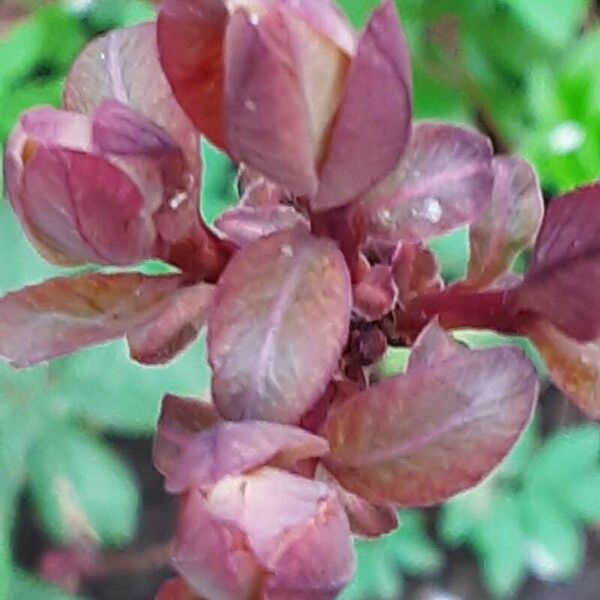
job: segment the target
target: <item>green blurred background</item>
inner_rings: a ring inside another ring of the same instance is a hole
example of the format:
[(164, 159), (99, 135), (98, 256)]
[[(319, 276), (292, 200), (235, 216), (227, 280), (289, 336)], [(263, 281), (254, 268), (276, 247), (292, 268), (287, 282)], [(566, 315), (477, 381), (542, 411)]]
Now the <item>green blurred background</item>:
[[(171, 530), (173, 509), (150, 467), (150, 440), (164, 391), (199, 396), (207, 391), (209, 379), (202, 340), (167, 368), (147, 369), (130, 363), (123, 343), (118, 342), (18, 374), (0, 365), (0, 600), (62, 600), (73, 597), (35, 578), (36, 561), (47, 547), (65, 545), (85, 534), (110, 554), (122, 546), (138, 553)], [(358, 542), (359, 568), (355, 583), (344, 595), (343, 600), (474, 600), (511, 597), (527, 599), (597, 599), (600, 595), (600, 436), (598, 426), (582, 424), (579, 416), (546, 381), (540, 364), (543, 392), (540, 411), (526, 435), (501, 468), (481, 486), (436, 510), (401, 512), (402, 529), (375, 543)], [(600, 4), (590, 0), (396, 0), (413, 54), (416, 117), (475, 125), (492, 137), (499, 152), (516, 152), (534, 163), (547, 198), (600, 177)], [(0, 0), (0, 148), (21, 112), (36, 104), (59, 105), (65, 72), (87, 40), (103, 31), (154, 18), (154, 5), (142, 0), (66, 0), (62, 2)], [(29, 247), (5, 200), (0, 200), (0, 293), (36, 282), (57, 273)], [(149, 600), (163, 572), (140, 567), (85, 584), (80, 596), (100, 600)], [(231, 164), (205, 145), (204, 213), (211, 219), (234, 200)], [(432, 242), (448, 281), (461, 276), (468, 260), (465, 230)], [(356, 26), (362, 25), (377, 0), (339, 0)], [(505, 342), (494, 334), (463, 332), (461, 338), (476, 347)], [(381, 367), (383, 373), (400, 370), (407, 353), (393, 351)]]

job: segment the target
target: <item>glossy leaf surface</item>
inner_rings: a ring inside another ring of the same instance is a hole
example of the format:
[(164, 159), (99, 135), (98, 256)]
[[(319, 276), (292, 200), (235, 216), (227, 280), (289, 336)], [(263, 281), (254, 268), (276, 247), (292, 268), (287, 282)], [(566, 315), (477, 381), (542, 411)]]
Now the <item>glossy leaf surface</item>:
[[(449, 356), (430, 365), (413, 368), (409, 372), (378, 383), (331, 412), (324, 430), (332, 451), (324, 463), (346, 488), (372, 502), (397, 504), (407, 506), (427, 506), (443, 500), (477, 483), (495, 467), (508, 452), (529, 420), (537, 393), (537, 381), (534, 370), (520, 351), (512, 348), (499, 348), (490, 350), (449, 352)], [(422, 335), (417, 344), (429, 344), (428, 338), (433, 334), (445, 348), (447, 343), (439, 333), (437, 324), (432, 324)]]
[(410, 141), (401, 162), (394, 172), (372, 191), (362, 203), (369, 225), (370, 234), (376, 238), (393, 241), (417, 241), (436, 236), (477, 220), (489, 204), (493, 181), (491, 144), (487, 138), (476, 132), (456, 127), (434, 123), (422, 122), (414, 125)]
[(490, 285), (499, 277), (508, 271), (519, 252), (532, 246), (541, 224), (544, 208), (543, 198), (536, 175), (527, 163), (519, 159), (507, 156), (500, 156), (493, 159), (494, 181), (491, 203), (479, 220), (470, 227), (470, 258), (467, 278), (468, 286), (482, 288)]
[(351, 302), (351, 292), (349, 275), (340, 252), (332, 242), (295, 231), (273, 234), (246, 247), (237, 254), (224, 273), (217, 290), (214, 309), (209, 322), (209, 358), (214, 371), (213, 390), (215, 403), (224, 417), (235, 420), (253, 419), (295, 423), (316, 402), (324, 390), (340, 356), (348, 331)]
[(8, 294), (0, 300), (0, 356), (16, 367), (24, 367), (67, 354), (84, 347), (101, 343), (124, 335), (133, 329), (145, 323), (160, 311), (165, 300), (177, 289), (179, 277), (146, 277), (134, 274), (108, 275), (91, 274), (72, 278), (58, 278)]

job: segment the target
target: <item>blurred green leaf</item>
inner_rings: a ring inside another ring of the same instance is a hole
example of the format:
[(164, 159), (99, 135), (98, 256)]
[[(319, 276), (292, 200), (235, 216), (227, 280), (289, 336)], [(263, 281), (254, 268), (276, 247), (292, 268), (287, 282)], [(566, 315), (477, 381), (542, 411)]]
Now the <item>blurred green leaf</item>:
[(355, 540), (358, 562), (358, 566), (355, 580), (341, 596), (341, 600), (362, 600), (369, 598), (380, 600), (396, 600), (401, 596), (402, 586), (402, 574), (417, 576), (431, 575), (439, 570), (443, 563), (443, 557), (439, 550), (428, 537), (425, 528), (422, 514), (416, 511), (400, 511), (399, 516), (400, 527), (395, 531), (375, 541)]
[(588, 0), (504, 0), (506, 3), (530, 30), (557, 46), (564, 45), (577, 34), (582, 25), (583, 19), (589, 4)]
[(56, 107), (60, 106), (62, 95), (63, 79), (59, 77), (51, 77), (34, 80), (26, 83), (12, 90), (7, 90), (0, 94), (0, 106), (2, 106), (2, 111), (0, 114), (0, 139), (7, 138), (21, 114), (32, 107), (42, 105), (48, 105)]
[(399, 516), (400, 524), (398, 531), (390, 536), (384, 538), (384, 543), (395, 556), (401, 571), (407, 575), (414, 576), (425, 576), (436, 572), (443, 566), (443, 556), (427, 535), (424, 522), (423, 514), (416, 511), (402, 511)]
[(559, 508), (550, 494), (541, 494), (539, 490), (528, 489), (524, 495), (522, 501), (523, 521), (527, 538), (527, 545), (530, 565), (538, 577), (553, 581), (563, 581), (575, 575), (582, 566), (584, 551), (583, 540), (575, 524)]
[(364, 25), (372, 11), (380, 5), (379, 0), (364, 0), (360, 1), (354, 0), (336, 0), (338, 5), (343, 9), (354, 26), (358, 28)]
[(15, 26), (8, 37), (0, 43), (0, 91), (4, 93), (28, 76), (33, 75), (35, 70), (39, 68), (51, 69), (61, 72), (66, 71), (83, 46), (85, 39), (80, 25), (75, 16), (68, 13), (59, 6), (44, 6), (35, 11), (31, 17)]
[(202, 215), (207, 223), (212, 224), (222, 213), (238, 204), (239, 200), (237, 189), (237, 171), (228, 157), (209, 142), (203, 138), (201, 147), (203, 164), (203, 177), (201, 195), (201, 209)]
[(466, 275), (469, 256), (469, 237), (468, 228), (464, 227), (431, 240), (428, 243), (429, 248), (433, 251), (440, 265), (443, 278), (448, 282), (463, 279)]
[(600, 471), (596, 471), (587, 473), (580, 478), (563, 487), (561, 491), (560, 498), (564, 504), (566, 510), (571, 517), (580, 521), (585, 524), (589, 524), (594, 525), (600, 522)]
[(87, 13), (87, 17), (92, 26), (96, 29), (102, 31), (118, 27), (126, 27), (153, 20), (156, 15), (155, 9), (148, 1), (140, 0), (128, 0), (126, 3), (122, 0), (96, 0)]
[(10, 586), (10, 592), (8, 593), (7, 600), (85, 600), (80, 596), (76, 596), (66, 593), (55, 587), (40, 581), (17, 568), (12, 574)]
[(552, 494), (574, 480), (598, 469), (600, 458), (600, 427), (591, 424), (583, 426), (567, 428), (560, 430), (547, 440), (543, 446), (534, 456), (528, 467), (525, 478), (529, 485)]
[(488, 589), (496, 596), (502, 598), (510, 595), (515, 592), (524, 580), (526, 572), (525, 539), (520, 520), (519, 505), (514, 495), (508, 492), (502, 493), (498, 492), (494, 496), (489, 506), (487, 514), (473, 534), (473, 542), (477, 548), (480, 558), (484, 580)]
[(375, 372), (378, 377), (383, 378), (391, 377), (405, 371), (410, 354), (410, 349), (401, 347), (388, 347), (384, 356), (381, 360), (375, 367)]
[(116, 545), (128, 542), (135, 533), (139, 503), (139, 493), (131, 474), (115, 453), (98, 439), (73, 426), (64, 424), (48, 429), (31, 450), (28, 462), (32, 498), (49, 534), (59, 543), (68, 543), (80, 535), (91, 536), (104, 545)]
[(161, 367), (144, 367), (128, 359), (125, 342), (121, 341), (83, 351), (71, 357), (57, 361), (51, 367), (53, 375), (60, 381), (60, 394), (71, 415), (77, 415), (106, 430), (129, 435), (150, 435), (154, 432), (162, 398), (167, 392), (185, 396), (200, 396), (209, 389), (210, 377), (204, 341), (202, 338), (171, 363)]

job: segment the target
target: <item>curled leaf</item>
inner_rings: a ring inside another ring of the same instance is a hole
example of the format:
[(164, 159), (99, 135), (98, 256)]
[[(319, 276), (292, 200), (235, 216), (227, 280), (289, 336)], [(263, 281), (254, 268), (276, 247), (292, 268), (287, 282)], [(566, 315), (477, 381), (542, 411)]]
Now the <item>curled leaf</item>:
[(399, 526), (396, 512), (391, 506), (378, 506), (370, 503), (345, 489), (327, 470), (323, 465), (319, 464), (317, 468), (316, 478), (327, 483), (337, 491), (338, 497), (347, 514), (351, 530), (354, 535), (366, 538), (376, 538), (393, 531)]
[(493, 159), (494, 183), (490, 205), (480, 219), (470, 226), (470, 258), (467, 277), (468, 287), (481, 288), (487, 287), (509, 270), (518, 253), (532, 246), (537, 235), (543, 215), (544, 205), (542, 194), (536, 174), (526, 162), (511, 156), (498, 156)]
[[(400, 159), (410, 136), (411, 114), (411, 84), (410, 63), (407, 44), (392, 1), (387, 1), (374, 12), (360, 41), (348, 73), (346, 85), (332, 131), (329, 152), (321, 172), (318, 193), (311, 203), (314, 210), (322, 211), (342, 206), (362, 195), (392, 171)], [(385, 93), (373, 95), (373, 90), (385, 89)]]
[(537, 239), (529, 267), (522, 284), (511, 291), (510, 302), (516, 311), (529, 311), (543, 317), (568, 336), (583, 342), (593, 341), (600, 336), (600, 320), (595, 309), (600, 300), (600, 184), (594, 184), (574, 191), (554, 200), (549, 206)]
[(158, 471), (163, 474), (171, 472), (180, 462), (185, 451), (197, 433), (209, 428), (219, 422), (220, 418), (214, 406), (202, 401), (170, 395), (164, 397), (153, 446), (153, 460)]
[(185, 499), (178, 526), (173, 564), (198, 593), (213, 598), (250, 598), (311, 600), (316, 599), (333, 600), (354, 574), (354, 560), (348, 522), (334, 491), (326, 485), (271, 468), (264, 468), (250, 475), (226, 478), (204, 497), (198, 492), (191, 492)]
[(160, 314), (149, 322), (130, 331), (127, 336), (131, 358), (143, 364), (154, 365), (167, 363), (197, 338), (198, 334), (207, 321), (214, 296), (214, 287), (206, 284), (201, 283), (194, 286), (180, 288), (173, 295)]
[(427, 506), (441, 501), (476, 484), (500, 462), (514, 444), (530, 418), (536, 397), (538, 386), (534, 369), (520, 350), (512, 348), (497, 348), (486, 350), (457, 352), (441, 362), (412, 369), (406, 373), (380, 382), (331, 411), (324, 429), (324, 435), (329, 440), (331, 452), (323, 462), (344, 487), (373, 503), (407, 506)]
[[(271, 235), (245, 247), (232, 260), (223, 275), (217, 289), (214, 309), (209, 321), (208, 345), (210, 363), (214, 371), (213, 386), (214, 402), (223, 416), (231, 420), (250, 419), (295, 423), (319, 399), (336, 367), (347, 338), (351, 305), (351, 289), (349, 275), (342, 256), (333, 242), (295, 230)], [(319, 332), (319, 342), (315, 343), (315, 332)]]
[(594, 420), (600, 420), (600, 340), (596, 339), (588, 342), (580, 342), (567, 336), (550, 323), (539, 320), (529, 323), (523, 330), (533, 342), (540, 353), (554, 383), (581, 411)]
[(166, 478), (165, 486), (168, 492), (178, 494), (194, 489), (206, 491), (227, 476), (244, 474), (267, 464), (273, 464), (283, 468), (291, 468), (299, 461), (325, 455), (329, 447), (324, 439), (296, 427), (257, 421), (245, 421), (239, 423), (221, 422), (199, 432), (189, 439), (182, 451), (177, 462), (171, 463), (168, 469), (162, 471)]
[(69, 278), (58, 278), (8, 294), (0, 299), (0, 357), (16, 367), (26, 367), (125, 335), (159, 314), (168, 298), (179, 287), (179, 277), (147, 277), (135, 274), (99, 275), (93, 274)]
[(487, 138), (478, 133), (457, 127), (433, 123), (423, 122), (414, 125), (411, 137), (403, 157), (396, 170), (371, 192), (362, 203), (371, 236), (383, 240), (416, 242), (439, 235), (477, 220), (489, 205), (493, 182), (492, 163), (492, 146)]
[(279, 205), (267, 205), (263, 206), (242, 206), (226, 212), (217, 219), (215, 226), (226, 235), (228, 239), (241, 247), (274, 233), (300, 227), (307, 231), (309, 230), (309, 221), (293, 208), (289, 206)]

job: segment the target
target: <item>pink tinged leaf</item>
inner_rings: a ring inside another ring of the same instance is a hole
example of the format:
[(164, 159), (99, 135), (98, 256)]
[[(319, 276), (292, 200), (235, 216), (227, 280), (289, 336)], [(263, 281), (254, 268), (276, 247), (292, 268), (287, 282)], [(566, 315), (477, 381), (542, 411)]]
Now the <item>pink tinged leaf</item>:
[(550, 204), (534, 249), (530, 265), (522, 285), (514, 289), (509, 298), (515, 311), (530, 311), (549, 320), (555, 327), (576, 340), (587, 342), (600, 337), (600, 321), (596, 307), (600, 300), (600, 183), (573, 191), (555, 200)]
[(158, 594), (156, 595), (155, 600), (202, 600), (202, 598), (194, 593), (185, 582), (182, 578), (172, 578), (164, 583), (159, 590)]
[(213, 301), (214, 286), (201, 283), (196, 285), (182, 288), (176, 291), (165, 306), (162, 312), (153, 320), (129, 332), (127, 337), (131, 357), (138, 362), (149, 365), (165, 364), (175, 357), (197, 338), (200, 331), (206, 324)]
[(446, 125), (423, 122), (414, 125), (411, 138), (400, 164), (386, 179), (367, 195), (363, 202), (363, 208), (369, 223), (369, 232), (374, 238), (393, 241), (419, 241), (442, 234), (456, 228), (476, 221), (489, 205), (493, 182), (492, 159), (492, 146), (487, 138), (473, 131)]
[(249, 476), (227, 478), (210, 491), (208, 499), (214, 518), (235, 526), (245, 533), (247, 541), (262, 570), (267, 572), (260, 597), (273, 599), (294, 598), (305, 600), (316, 598), (333, 599), (351, 579), (354, 571), (354, 558), (348, 521), (333, 489), (324, 484), (271, 468), (265, 468)]
[(220, 417), (213, 405), (198, 400), (168, 395), (164, 397), (153, 446), (153, 458), (155, 466), (160, 473), (164, 475), (173, 471), (181, 460), (184, 453), (193, 440), (196, 434), (215, 425), (220, 421)]
[(214, 515), (212, 503), (197, 491), (192, 491), (184, 499), (180, 509), (172, 560), (173, 565), (194, 591), (206, 598), (217, 598), (221, 600), (251, 600), (257, 596), (263, 574), (249, 545), (244, 531), (234, 523)]
[(166, 0), (161, 5), (157, 27), (158, 31), (158, 46), (162, 67), (178, 101), (200, 131), (214, 144), (226, 150), (224, 123), (224, 42), (228, 13), (223, 0)]
[(29, 366), (122, 336), (159, 314), (165, 302), (179, 285), (179, 277), (147, 277), (135, 274), (100, 275), (93, 274), (69, 278), (57, 278), (7, 295), (0, 299), (0, 357), (18, 368)]
[(484, 288), (489, 286), (497, 279), (509, 271), (514, 260), (521, 251), (532, 247), (541, 224), (544, 210), (543, 198), (537, 177), (529, 164), (519, 159), (508, 156), (500, 156), (493, 159), (494, 181), (491, 203), (480, 219), (471, 225), (470, 234), (470, 258), (467, 279), (467, 286), (475, 288)]
[(434, 368), (439, 364), (460, 354), (467, 355), (471, 353), (470, 350), (455, 340), (442, 329), (436, 321), (432, 321), (421, 333), (415, 342), (410, 354), (407, 366), (407, 372), (420, 369)]
[(145, 117), (139, 112), (115, 100), (106, 100), (100, 104), (93, 114), (93, 143), (101, 153), (113, 154), (119, 156), (142, 156), (162, 158), (164, 156), (179, 156), (181, 152), (180, 148), (164, 130)]
[(64, 105), (66, 109), (90, 115), (106, 100), (114, 100), (137, 111), (166, 132), (183, 151), (187, 162), (187, 172), (191, 180), (189, 188), (198, 187), (200, 171), (199, 138), (187, 117), (176, 101), (160, 66), (158, 55), (155, 23), (150, 23), (128, 28), (115, 30), (92, 41), (84, 50), (71, 69), (65, 88)]
[(328, 444), (324, 439), (296, 427), (257, 421), (246, 421), (238, 423), (225, 422), (216, 424), (210, 428), (199, 432), (189, 441), (178, 459), (164, 474), (166, 478), (165, 487), (169, 493), (178, 494), (194, 489), (206, 491), (227, 476), (244, 474), (267, 464), (272, 464), (284, 468), (292, 468), (298, 461), (324, 456), (328, 451)]
[(396, 512), (391, 506), (380, 506), (372, 504), (345, 489), (339, 483), (323, 465), (319, 464), (317, 468), (316, 479), (325, 482), (336, 490), (339, 500), (346, 512), (352, 533), (356, 536), (364, 538), (377, 538), (393, 531), (399, 526)]
[(308, 220), (291, 206), (277, 205), (256, 207), (242, 206), (226, 212), (217, 219), (215, 225), (227, 238), (241, 248), (273, 233), (299, 228), (307, 232), (311, 229)]
[(376, 321), (380, 319), (392, 309), (397, 301), (398, 291), (394, 281), (390, 267), (383, 265), (376, 265), (370, 268), (370, 269), (362, 280), (354, 286), (354, 312), (363, 318), (368, 321)]
[(534, 369), (520, 350), (507, 347), (476, 351), (461, 351), (436, 364), (413, 368), (407, 373), (383, 381), (330, 412), (324, 431), (332, 451), (325, 460), (326, 466), (345, 488), (373, 503), (406, 506), (428, 506), (442, 501), (476, 484), (502, 460), (516, 441), (530, 418), (537, 394), (538, 384)]
[(249, 419), (296, 423), (320, 397), (336, 367), (347, 338), (351, 305), (351, 288), (349, 275), (342, 256), (334, 243), (296, 230), (271, 235), (243, 248), (230, 263), (223, 275), (217, 289), (214, 310), (210, 318), (208, 337), (209, 359), (214, 372), (213, 391), (216, 406), (225, 418), (233, 420)]
[(549, 322), (539, 320), (529, 323), (524, 329), (524, 333), (532, 340), (539, 351), (550, 373), (553, 382), (578, 408), (590, 418), (600, 421), (600, 338), (589, 342), (579, 342), (565, 335)]
[[(313, 210), (322, 211), (342, 206), (363, 194), (392, 171), (400, 159), (407, 145), (410, 135), (411, 111), (411, 79), (408, 49), (393, 3), (387, 0), (373, 15), (361, 40), (348, 74), (345, 91), (333, 126), (329, 152), (321, 173), (318, 193), (311, 203)], [(385, 94), (376, 92), (383, 89)]]
[(126, 174), (102, 157), (64, 149), (39, 147), (28, 161), (23, 180), (22, 203), (25, 219), (33, 235), (56, 254), (65, 256), (69, 261), (76, 264), (91, 263), (115, 265), (131, 265), (152, 256), (156, 241), (155, 232), (151, 219), (144, 211), (144, 200), (140, 190)]
[(38, 108), (23, 114), (8, 140), (4, 161), (4, 168), (7, 196), (30, 240), (42, 255), (52, 262), (66, 266), (71, 265), (75, 262), (58, 248), (48, 246), (37, 232), (35, 224), (30, 222), (24, 203), (23, 191), (25, 171), (28, 163), (40, 147), (64, 147), (72, 150), (89, 151), (91, 147), (91, 121), (84, 116), (48, 108)]
[(400, 305), (404, 308), (416, 297), (437, 292), (443, 288), (443, 282), (438, 264), (434, 254), (421, 243), (399, 243), (391, 259), (393, 279), (398, 289), (398, 298)]
[(253, 18), (241, 9), (231, 16), (226, 38), (225, 120), (228, 145), (232, 156), (238, 161), (244, 162), (297, 195), (313, 195), (317, 187), (316, 158), (307, 126), (304, 102), (293, 66), (294, 61), (289, 44), (289, 33), (281, 13), (271, 9), (261, 16), (258, 25), (252, 23)]

